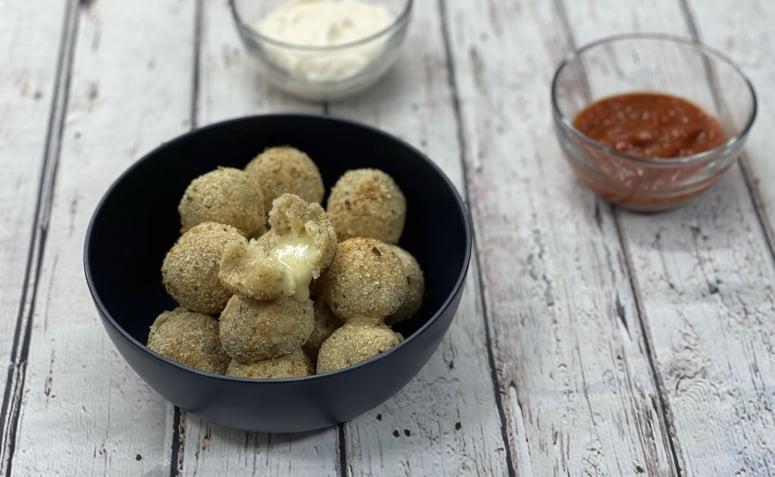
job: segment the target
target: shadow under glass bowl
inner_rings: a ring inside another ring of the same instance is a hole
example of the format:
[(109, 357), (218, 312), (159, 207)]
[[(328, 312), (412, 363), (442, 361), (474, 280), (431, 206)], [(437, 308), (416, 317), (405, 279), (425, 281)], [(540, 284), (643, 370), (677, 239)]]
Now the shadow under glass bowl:
[[(554, 128), (564, 154), (580, 180), (606, 199), (625, 208), (640, 211), (660, 211), (680, 205), (711, 187), (738, 158), (756, 116), (757, 102), (752, 84), (737, 66), (721, 54), (697, 42), (667, 35), (645, 33), (614, 36), (593, 42), (572, 53), (558, 66), (551, 85), (551, 94)], [(574, 127), (573, 121), (577, 114), (594, 101), (611, 96), (635, 92), (656, 92), (686, 99), (717, 118), (727, 137), (726, 141), (718, 147), (689, 156), (669, 158), (644, 158), (626, 154), (595, 141)]]
[[(466, 207), (452, 183), (432, 161), (407, 143), (373, 128), (344, 120), (304, 115), (267, 115), (236, 119), (208, 126), (169, 141), (139, 160), (114, 182), (96, 208), (86, 235), (84, 258), (86, 280), (100, 316), (113, 343), (132, 368), (157, 392), (176, 405), (227, 427), (264, 432), (296, 432), (312, 430), (347, 421), (386, 400), (404, 386), (422, 367), (439, 344), (453, 318), (460, 301), (471, 252), (471, 226)], [(415, 317), (395, 327), (407, 338), (394, 348), (370, 360), (337, 372), (285, 380), (250, 380), (210, 374), (176, 363), (146, 348), (149, 327), (160, 312), (176, 307), (161, 283), (160, 267), (165, 254), (177, 238), (179, 229), (178, 202), (190, 180), (219, 166), (242, 167), (266, 147), (289, 143), (307, 152), (319, 167), (327, 190), (348, 169), (370, 167), (382, 169), (394, 178), (407, 198), (407, 219), (400, 245), (415, 255), (425, 272), (426, 290), (422, 308)]]
[(229, 0), (231, 11), (241, 42), (261, 74), (276, 87), (294, 96), (312, 101), (336, 100), (358, 93), (373, 84), (385, 74), (397, 59), (405, 39), (412, 12), (413, 0), (369, 0), (365, 2), (386, 8), (394, 20), (385, 28), (361, 39), (331, 46), (310, 46), (285, 42), (262, 34), (256, 25), (288, 0)]

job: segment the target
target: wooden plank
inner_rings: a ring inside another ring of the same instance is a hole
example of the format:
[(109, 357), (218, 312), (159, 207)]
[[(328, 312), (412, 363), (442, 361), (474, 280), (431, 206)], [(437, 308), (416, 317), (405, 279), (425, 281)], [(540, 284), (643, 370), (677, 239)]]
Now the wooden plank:
[(749, 137), (746, 147), (746, 153), (741, 162), (743, 170), (753, 191), (757, 206), (760, 210), (771, 247), (775, 242), (775, 186), (771, 179), (775, 174), (775, 164), (771, 159), (771, 151), (775, 150), (775, 137), (770, 133), (775, 127), (775, 91), (772, 86), (775, 79), (775, 69), (772, 65), (771, 55), (775, 48), (775, 3), (765, 0), (753, 0), (737, 3), (726, 0), (721, 0), (706, 4), (693, 1), (684, 2), (691, 25), (692, 34), (697, 35), (699, 40), (727, 55), (740, 66), (752, 81), (756, 90), (759, 107), (755, 125)]
[(18, 475), (64, 474), (71, 475), (128, 475), (168, 473), (170, 462), (168, 438), (172, 415), (164, 401), (138, 378), (119, 356), (103, 330), (84, 281), (81, 252), (87, 223), (99, 198), (113, 179), (142, 153), (189, 128), (190, 114), (194, 5), (193, 1), (165, 0), (154, 2), (81, 2), (75, 61), (48, 235), (33, 323), (13, 470)]
[[(643, 216), (617, 211), (629, 263), (638, 285), (638, 296), (661, 389), (665, 398), (681, 473), (687, 475), (769, 475), (775, 468), (775, 353), (773, 349), (775, 326), (771, 319), (774, 304), (773, 285), (775, 278), (771, 253), (739, 167), (734, 166), (719, 184), (699, 199), (678, 210), (659, 215)], [(576, 40), (583, 43), (607, 34), (628, 30), (663, 31), (684, 36), (691, 33), (679, 2), (657, 0), (626, 6), (614, 0), (591, 3), (565, 1)], [(702, 8), (696, 8), (700, 29), (725, 40), (715, 40), (718, 47), (746, 43), (738, 34), (744, 30), (757, 39), (768, 38), (775, 10), (770, 6), (734, 3), (703, 2)], [(748, 54), (757, 55), (766, 50), (766, 44), (755, 42), (744, 48)], [(752, 163), (766, 163), (762, 155)], [(743, 8), (748, 14), (733, 18)], [(748, 28), (751, 24), (759, 26), (759, 31)], [(696, 87), (709, 87), (701, 82)]]
[(7, 431), (15, 421), (18, 411), (22, 351), (33, 293), (29, 293), (36, 280), (40, 238), (39, 205), (46, 200), (40, 193), (46, 178), (43, 172), (58, 130), (55, 119), (61, 91), (62, 68), (58, 60), (65, 57), (63, 46), (70, 40), (64, 33), (72, 21), (66, 10), (72, 6), (63, 1), (51, 6), (45, 1), (0, 2), (0, 78), (0, 155), (4, 170), (0, 177), (0, 317), (0, 367), (7, 371), (0, 379), (0, 396), (4, 396), (0, 417), (0, 443), (0, 471), (5, 471), (9, 452)]
[[(183, 413), (183, 434), (179, 448), (180, 473), (187, 475), (210, 475), (218, 473), (248, 475), (337, 475), (339, 463), (337, 428), (299, 435), (271, 435), (230, 430), (210, 423), (205, 419), (195, 415)], [(253, 69), (246, 52), (240, 44), (226, 0), (204, 0), (202, 4), (202, 21), (200, 47), (199, 96), (197, 103), (197, 115), (200, 125), (239, 116), (282, 111), (322, 112), (322, 105), (296, 101), (274, 89), (259, 77)]]
[[(507, 456), (488, 358), (487, 340), (480, 300), (476, 265), (472, 264), (460, 309), (444, 341), (425, 367), (403, 390), (383, 404), (344, 426), (348, 475), (505, 475), (508, 471)], [(449, 83), (441, 24), (437, 2), (416, 2), (407, 45), (394, 69), (372, 89), (350, 100), (330, 105), (331, 114), (350, 118), (374, 125), (399, 136), (423, 150), (441, 166), (464, 194), (465, 188), (451, 91)]]
[(578, 186), (551, 133), (548, 87), (553, 70), (568, 46), (553, 2), (513, 1), (472, 5), (465, 2), (446, 2), (449, 36), (461, 115), (464, 150), (481, 259), (488, 315), (511, 444), (517, 473), (543, 475), (587, 473), (592, 475), (645, 473), (661, 475), (676, 473), (668, 440), (616, 226), (609, 207)]

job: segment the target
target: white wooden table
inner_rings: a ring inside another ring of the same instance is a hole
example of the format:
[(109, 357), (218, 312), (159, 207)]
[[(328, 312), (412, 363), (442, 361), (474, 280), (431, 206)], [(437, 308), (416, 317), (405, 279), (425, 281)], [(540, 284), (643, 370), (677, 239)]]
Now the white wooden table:
[[(0, 472), (15, 475), (432, 475), (767, 475), (775, 473), (775, 158), (775, 1), (767, 0), (417, 0), (409, 41), (399, 62), (384, 81), (356, 99), (334, 104), (300, 103), (278, 93), (256, 76), (237, 40), (226, 0), (0, 0), (0, 358), (3, 364)], [(265, 435), (227, 430), (172, 407), (142, 382), (120, 358), (102, 328), (84, 283), (81, 254), (86, 225), (97, 201), (114, 178), (144, 152), (193, 127), (235, 116), (277, 111), (308, 111), (357, 119), (395, 133), (424, 150), (441, 165), (471, 203), (478, 243), (461, 308), (443, 344), (416, 378), (387, 403), (340, 427), (303, 435)], [(700, 39), (736, 59), (757, 86), (761, 109), (743, 159), (707, 194), (684, 208), (660, 215), (633, 215), (600, 201), (573, 178), (551, 133), (548, 84), (555, 65), (570, 48), (605, 35), (631, 31), (660, 31)]]

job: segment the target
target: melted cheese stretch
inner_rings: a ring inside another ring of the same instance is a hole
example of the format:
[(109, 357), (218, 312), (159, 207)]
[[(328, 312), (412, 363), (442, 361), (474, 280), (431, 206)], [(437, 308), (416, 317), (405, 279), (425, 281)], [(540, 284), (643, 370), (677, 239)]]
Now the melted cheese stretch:
[(305, 235), (292, 235), (283, 238), (271, 249), (269, 257), (283, 268), (286, 293), (293, 296), (299, 301), (303, 301), (309, 298), (309, 287), (315, 265), (319, 259), (320, 253), (314, 246), (309, 237)]
[[(370, 36), (390, 26), (395, 19), (385, 7), (356, 0), (288, 0), (280, 5), (256, 24), (256, 29), (265, 36), (288, 44), (318, 47), (332, 47), (356, 41)], [(270, 45), (265, 47), (268, 54), (275, 63), (293, 75), (311, 81), (337, 81), (357, 75), (383, 51), (384, 40), (376, 40), (362, 45), (331, 51), (314, 51), (296, 50)]]

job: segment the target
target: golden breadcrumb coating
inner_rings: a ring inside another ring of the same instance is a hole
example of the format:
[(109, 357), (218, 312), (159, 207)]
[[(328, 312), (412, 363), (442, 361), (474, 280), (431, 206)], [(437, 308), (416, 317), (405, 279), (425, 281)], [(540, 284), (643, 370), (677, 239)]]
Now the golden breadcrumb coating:
[(410, 318), (421, 308), (425, 287), (423, 271), (414, 257), (407, 251), (397, 246), (391, 246), (401, 261), (408, 286), (407, 293), (399, 309), (385, 320), (387, 324), (392, 325), (401, 322)]
[(331, 334), (343, 324), (341, 320), (333, 314), (327, 305), (321, 300), (314, 301), (314, 327), (312, 333), (303, 347), (303, 349), (314, 362), (317, 358), (317, 355), (321, 345)]
[(308, 376), (314, 373), (310, 359), (307, 356), (302, 350), (296, 350), (288, 354), (280, 357), (263, 360), (252, 363), (242, 363), (233, 359), (229, 364), (226, 370), (226, 375), (252, 379), (278, 379), (300, 377)]
[(267, 148), (245, 167), (245, 171), (253, 180), (257, 182), (264, 196), (264, 207), (267, 212), (272, 208), (272, 201), (285, 193), (295, 194), (308, 202), (321, 204), (324, 194), (324, 188), (321, 175), (316, 165), (306, 153), (289, 146)]
[(186, 190), (178, 206), (183, 232), (198, 224), (205, 222), (216, 222), (233, 226), (246, 236), (253, 236), (263, 231), (265, 224), (264, 200), (262, 192), (244, 171), (233, 168), (220, 167), (193, 180)]
[(346, 368), (363, 361), (367, 360), (384, 352), (399, 344), (403, 338), (401, 334), (395, 332), (385, 325), (366, 320), (355, 320), (345, 324), (334, 332), (322, 345), (318, 354), (317, 367), (317, 374), (324, 373)]
[(232, 358), (243, 363), (248, 363), (282, 356), (301, 348), (311, 334), (314, 324), (314, 314), (311, 300), (300, 302), (294, 299), (285, 297), (270, 301), (257, 301), (234, 294), (227, 304), (220, 317), (220, 337), (222, 349)]
[(230, 244), (246, 242), (245, 238), (232, 226), (217, 223), (207, 222), (193, 227), (181, 236), (166, 255), (161, 268), (163, 283), (168, 293), (182, 306), (193, 311), (210, 314), (217, 314), (222, 310), (232, 293), (221, 284), (218, 278), (219, 265), (225, 248)]
[(377, 239), (390, 244), (397, 243), (403, 231), (406, 215), (406, 201), (404, 195), (392, 177), (377, 169), (359, 169), (348, 171), (340, 178), (332, 189), (327, 205), (327, 210), (340, 241), (355, 237), (365, 237)]
[(218, 321), (214, 318), (204, 314), (192, 312), (182, 308), (177, 308), (172, 311), (165, 311), (158, 316), (150, 328), (148, 339), (148, 348), (170, 359), (191, 367), (214, 374), (224, 374), (230, 358), (221, 350), (218, 334)]
[(333, 260), (337, 242), (333, 227), (327, 215), (320, 205), (307, 202), (294, 194), (284, 194), (275, 200), (269, 219), (271, 230), (257, 240), (233, 244), (224, 251), (219, 276), (223, 284), (234, 292), (258, 300), (269, 300), (282, 296), (293, 296), (302, 301), (308, 300), (311, 280), (319, 277), (321, 273)]
[(378, 240), (366, 238), (353, 238), (340, 243), (337, 247), (333, 262), (324, 275), (322, 285), (322, 297), (336, 315), (343, 319), (358, 318), (384, 319), (397, 311), (403, 303), (408, 291), (406, 276), (400, 259), (392, 247)]

